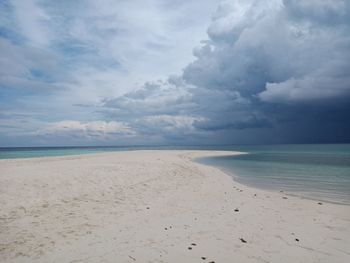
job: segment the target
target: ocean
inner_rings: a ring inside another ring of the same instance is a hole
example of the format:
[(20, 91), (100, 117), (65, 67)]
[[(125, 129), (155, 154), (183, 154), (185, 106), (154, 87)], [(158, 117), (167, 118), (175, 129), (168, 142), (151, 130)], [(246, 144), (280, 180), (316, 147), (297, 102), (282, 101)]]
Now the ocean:
[(280, 191), (306, 198), (346, 204), (350, 204), (350, 144), (318, 144), (306, 145), (273, 145), (232, 147), (232, 149), (239, 151), (247, 152), (247, 155), (201, 158), (198, 161), (202, 163), (215, 166), (220, 168), (231, 175), (237, 181), (246, 185), (269, 190)]
[(75, 155), (114, 151), (126, 151), (144, 149), (178, 149), (201, 150), (229, 150), (246, 152), (247, 154), (236, 156), (212, 157), (201, 158), (196, 160), (201, 163), (218, 167), (232, 176), (234, 180), (249, 186), (276, 191), (283, 191), (290, 194), (308, 198), (345, 204), (350, 204), (350, 144), (304, 144), (302, 145), (272, 145), (250, 146), (160, 146), (156, 147), (146, 146), (131, 146), (125, 147), (121, 146), (111, 147), (45, 147), (23, 148), (0, 148), (0, 159)]

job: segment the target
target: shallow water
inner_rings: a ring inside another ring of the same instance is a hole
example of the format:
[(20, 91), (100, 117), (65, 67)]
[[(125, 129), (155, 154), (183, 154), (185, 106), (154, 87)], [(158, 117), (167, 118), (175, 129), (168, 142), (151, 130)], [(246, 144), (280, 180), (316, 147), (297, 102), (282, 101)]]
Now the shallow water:
[(196, 160), (200, 162), (218, 167), (229, 173), (239, 182), (248, 185), (260, 188), (279, 191), (282, 190), (291, 194), (295, 194), (303, 197), (346, 204), (350, 204), (350, 144), (327, 145), (279, 145), (253, 146), (232, 147), (232, 150), (243, 151), (249, 153), (244, 155), (234, 156), (212, 157), (200, 158)]

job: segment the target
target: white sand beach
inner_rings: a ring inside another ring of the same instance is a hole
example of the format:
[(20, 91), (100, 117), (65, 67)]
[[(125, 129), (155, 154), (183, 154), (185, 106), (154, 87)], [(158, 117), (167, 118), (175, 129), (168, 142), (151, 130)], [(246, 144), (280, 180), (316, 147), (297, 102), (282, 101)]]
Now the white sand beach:
[(0, 160), (0, 262), (177, 262), (213, 262), (217, 263), (240, 262), (350, 262), (350, 207), (289, 196), (283, 193), (260, 190), (239, 184), (219, 169), (190, 161), (195, 157), (234, 154), (240, 153), (209, 151), (131, 151), (74, 156)]

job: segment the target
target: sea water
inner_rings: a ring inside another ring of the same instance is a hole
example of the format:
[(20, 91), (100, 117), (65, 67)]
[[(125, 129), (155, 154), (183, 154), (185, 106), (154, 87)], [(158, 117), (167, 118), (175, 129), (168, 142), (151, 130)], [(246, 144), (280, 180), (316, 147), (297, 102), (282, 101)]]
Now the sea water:
[(317, 144), (312, 145), (276, 145), (231, 147), (230, 150), (242, 151), (248, 153), (236, 156), (211, 157), (198, 159), (199, 162), (219, 167), (231, 175), (239, 182), (247, 185), (260, 188), (285, 192), (303, 197), (346, 204), (350, 204), (350, 144)]
[(19, 147), (9, 148), (0, 148), (0, 159), (26, 158), (43, 157), (65, 156), (68, 155), (77, 155), (84, 154), (101, 152), (103, 150), (98, 148), (92, 147)]

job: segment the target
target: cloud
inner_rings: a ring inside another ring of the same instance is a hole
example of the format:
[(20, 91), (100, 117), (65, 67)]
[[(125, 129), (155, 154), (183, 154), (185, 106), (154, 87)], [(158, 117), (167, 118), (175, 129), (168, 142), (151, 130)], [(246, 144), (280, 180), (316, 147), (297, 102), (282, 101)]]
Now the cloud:
[[(144, 8), (140, 8), (138, 1), (125, 1), (117, 2), (108, 0), (80, 2), (37, 2), (33, 0), (22, 4), (20, 0), (6, 7), (7, 11), (1, 20), (4, 29), (0, 33), (1, 56), (0, 85), (6, 107), (16, 107), (36, 114), (35, 125), (47, 126), (43, 130), (50, 134), (89, 134), (102, 137), (112, 133), (92, 128), (95, 119), (106, 124), (116, 122), (125, 126), (124, 138), (133, 132), (139, 143), (146, 141), (170, 143), (186, 142), (207, 143), (219, 143), (314, 142), (333, 142), (335, 133), (339, 141), (350, 141), (350, 105), (350, 3), (344, 0), (228, 0), (222, 2), (212, 16), (212, 22), (208, 23), (208, 15), (217, 1), (176, 1), (148, 0)], [(84, 120), (66, 124), (59, 123), (65, 119)], [(33, 16), (28, 16), (23, 10), (27, 5)], [(25, 87), (32, 92), (24, 92)]]
[(101, 112), (110, 119), (119, 119), (128, 123), (141, 134), (145, 136), (158, 136), (167, 139), (179, 139), (186, 135), (199, 133), (195, 127), (196, 123), (204, 120), (204, 118), (191, 111), (196, 108), (196, 103), (192, 100), (191, 87), (187, 85), (180, 79), (176, 77), (171, 77), (165, 81), (147, 82), (141, 88), (127, 93), (119, 97), (111, 99), (104, 99), (99, 107)]
[(170, 114), (184, 111), (191, 106), (191, 99), (190, 87), (189, 87), (179, 79), (175, 78), (170, 78), (166, 81), (148, 82), (138, 89), (127, 93), (119, 97), (111, 99), (107, 98), (102, 101), (102, 106), (107, 108), (114, 109), (115, 114), (119, 116), (122, 115), (129, 117), (146, 116), (157, 114)]
[[(208, 39), (203, 41), (201, 46), (194, 49), (195, 60), (186, 66), (174, 84), (169, 85), (169, 81), (160, 82), (156, 85), (145, 84), (139, 91), (113, 99), (106, 99), (102, 105), (122, 112), (126, 111), (139, 119), (156, 119), (163, 115), (181, 116), (185, 115), (196, 119), (188, 129), (215, 139), (214, 131), (223, 130), (229, 131), (250, 129), (257, 131), (267, 129), (285, 136), (285, 142), (291, 139), (291, 130), (298, 128), (307, 134), (315, 127), (319, 127), (324, 119), (324, 126), (331, 125), (326, 113), (331, 111), (335, 104), (340, 103), (345, 116), (349, 110), (345, 103), (350, 96), (350, 22), (346, 15), (350, 14), (349, 4), (345, 1), (277, 1), (224, 1), (213, 15), (212, 22), (208, 28)], [(336, 129), (344, 126), (332, 122)], [(167, 123), (163, 120), (162, 125), (167, 128)], [(309, 113), (300, 114), (303, 110)], [(339, 18), (332, 19), (333, 15)]]
[(332, 99), (338, 100), (350, 96), (350, 75), (340, 76), (325, 75), (319, 74), (321, 75), (313, 75), (305, 76), (299, 79), (291, 78), (283, 82), (277, 83), (266, 83), (266, 90), (257, 95), (260, 99), (267, 102), (288, 103), (292, 103), (316, 101), (326, 101)]
[(332, 25), (342, 23), (348, 23), (349, 21), (348, 15), (349, 9), (349, 3), (345, 0), (338, 0), (334, 1), (330, 0), (319, 1), (315, 0), (285, 0), (284, 2), (287, 11), (290, 16), (300, 20), (317, 22), (326, 25)]
[(158, 133), (160, 132), (166, 136), (170, 133), (173, 137), (176, 133), (182, 136), (185, 134), (196, 134), (195, 123), (203, 121), (204, 119), (200, 117), (185, 116), (177, 115), (151, 115), (142, 119), (143, 123), (156, 129)]
[[(207, 106), (203, 115), (208, 119), (207, 124), (203, 123), (198, 127), (213, 128), (256, 128), (280, 125), (282, 121), (301, 119), (298, 108), (308, 109), (306, 103), (318, 103), (319, 115), (337, 102), (345, 104), (350, 95), (350, 84), (349, 80), (350, 70), (350, 22), (346, 15), (350, 13), (349, 4), (345, 1), (285, 1), (248, 1), (227, 1), (220, 5), (208, 30), (209, 39), (203, 43), (202, 47), (195, 49), (196, 60), (186, 67), (182, 76), (186, 83), (196, 86), (192, 96), (203, 109)], [(337, 14), (338, 19), (331, 19), (332, 14)], [(235, 94), (236, 100), (227, 94)], [(276, 103), (289, 105), (275, 106)]]
[(37, 46), (47, 45), (49, 42), (49, 34), (48, 29), (44, 26), (50, 18), (46, 13), (40, 6), (36, 0), (14, 0), (12, 2), (14, 9), (14, 14), (18, 23), (19, 29), (21, 33), (25, 36), (26, 40)]
[[(325, 99), (337, 95), (342, 96), (349, 85), (349, 24), (337, 23), (319, 24), (321, 18), (328, 15), (327, 9), (332, 3), (325, 4), (321, 1), (315, 1), (311, 4), (306, 4), (302, 1), (273, 1), (268, 5), (263, 5), (264, 1), (236, 1), (232, 8), (228, 8), (226, 3), (219, 8), (208, 31), (210, 39), (201, 49), (196, 51), (197, 60), (185, 68), (184, 79), (191, 84), (211, 89), (239, 91), (242, 96), (250, 98), (265, 92), (261, 97), (267, 97), (266, 88), (270, 91), (272, 86), (277, 89), (279, 83), (285, 83), (282, 89), (286, 89), (286, 83), (290, 84), (296, 80), (307, 83), (307, 89), (312, 89), (308, 96), (300, 96), (300, 100), (319, 98), (319, 91)], [(333, 7), (332, 12), (344, 13), (344, 9)], [(304, 6), (309, 8), (310, 16), (305, 13)], [(325, 91), (324, 85), (333, 90), (330, 92)], [(322, 77), (326, 83), (320, 86)], [(289, 101), (282, 97), (280, 101)], [(281, 97), (283, 92), (279, 92)]]
[[(148, 81), (153, 83), (155, 79), (167, 78), (169, 74), (180, 73), (183, 66), (193, 58), (191, 48), (205, 36), (205, 28), (210, 21), (209, 16), (217, 1), (202, 2), (198, 0), (189, 2), (177, 1), (149, 0), (141, 9), (138, 1), (114, 1), (108, 0), (90, 1), (48, 1), (27, 0), (23, 1), (4, 1), (0, 3), (0, 93), (1, 111), (21, 109), (31, 114), (31, 128), (68, 119), (85, 121), (100, 120), (106, 122), (114, 121), (105, 116), (98, 107), (103, 99), (112, 103), (114, 99), (139, 89)], [(13, 115), (16, 130), (24, 129), (24, 124)], [(12, 136), (10, 130), (0, 127), (0, 133)], [(132, 105), (138, 101), (130, 98), (123, 103)], [(156, 95), (152, 101), (146, 101), (151, 106), (156, 104)], [(96, 107), (80, 107), (76, 105), (95, 105)], [(178, 96), (174, 90), (172, 96)], [(123, 110), (130, 113), (132, 110)], [(125, 116), (125, 121), (129, 118)]]
[(0, 37), (0, 47), (1, 51), (0, 64), (0, 87), (23, 89), (34, 91), (36, 90), (41, 91), (50, 89), (53, 85), (53, 79), (49, 77), (49, 73), (57, 69), (57, 56), (52, 52), (43, 50), (33, 47), (24, 48), (24, 47), (9, 40)]
[[(191, 47), (204, 36), (206, 23), (209, 14), (216, 1), (204, 4), (199, 1), (194, 1), (190, 3), (176, 2), (170, 9), (168, 4), (162, 0), (148, 0), (144, 7), (140, 9), (138, 1), (121, 1), (117, 2), (109, 0), (90, 1), (48, 1), (27, 0), (1, 3), (0, 8), (1, 17), (0, 24), (0, 39), (7, 41), (12, 45), (12, 49), (22, 50), (17, 56), (2, 49), (1, 56), (8, 56), (21, 57), (23, 53), (33, 50), (39, 55), (50, 59), (49, 54), (54, 55), (58, 67), (53, 70), (44, 69), (42, 76), (59, 83), (58, 87), (69, 88), (82, 93), (93, 86), (99, 86), (99, 91), (93, 90), (94, 96), (103, 96), (98, 92), (113, 91), (114, 96), (130, 91), (139, 83), (167, 76), (172, 73), (178, 73), (183, 65), (192, 59)], [(45, 85), (45, 79), (38, 78), (32, 87)], [(18, 67), (23, 67), (22, 62), (16, 59), (11, 63)], [(36, 69), (37, 60), (33, 57), (31, 62)], [(20, 79), (30, 79), (32, 75), (26, 74)], [(107, 75), (107, 79), (100, 79)], [(11, 81), (8, 85), (15, 85)]]
[(109, 122), (99, 121), (83, 122), (77, 121), (67, 120), (49, 124), (43, 129), (36, 132), (37, 135), (50, 136), (57, 135), (62, 136), (66, 136), (83, 137), (104, 140), (109, 139), (113, 136), (134, 136), (135, 132), (125, 123), (113, 121)]

